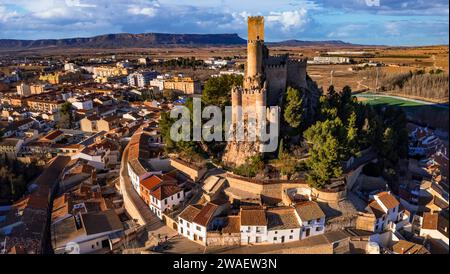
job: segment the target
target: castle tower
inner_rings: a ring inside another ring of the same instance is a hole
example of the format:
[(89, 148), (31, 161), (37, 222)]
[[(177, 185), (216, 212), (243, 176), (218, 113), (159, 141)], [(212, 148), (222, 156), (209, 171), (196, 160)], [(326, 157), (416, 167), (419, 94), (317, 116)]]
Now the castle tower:
[(263, 73), (264, 37), (264, 17), (260, 16), (253, 17), (248, 17), (248, 35), (247, 58), (247, 66), (246, 77), (253, 77), (257, 75)]

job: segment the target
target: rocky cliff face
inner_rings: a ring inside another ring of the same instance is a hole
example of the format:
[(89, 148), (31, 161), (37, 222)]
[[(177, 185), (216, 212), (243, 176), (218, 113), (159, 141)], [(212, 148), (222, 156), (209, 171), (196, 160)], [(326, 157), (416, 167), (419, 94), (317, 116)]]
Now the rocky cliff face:
[(231, 141), (227, 143), (222, 160), (225, 165), (232, 167), (237, 167), (245, 163), (248, 158), (259, 154), (259, 142), (251, 141), (252, 142), (242, 141)]

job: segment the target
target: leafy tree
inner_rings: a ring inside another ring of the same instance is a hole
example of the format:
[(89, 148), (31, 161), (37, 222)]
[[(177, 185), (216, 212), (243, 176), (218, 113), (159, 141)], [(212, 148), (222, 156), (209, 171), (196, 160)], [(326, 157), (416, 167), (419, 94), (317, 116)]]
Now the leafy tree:
[(358, 145), (357, 147), (358, 134), (358, 130), (356, 126), (356, 122), (357, 116), (355, 112), (352, 112), (348, 120), (347, 131), (347, 144), (348, 150), (353, 156), (359, 149)]
[(256, 155), (247, 158), (244, 164), (234, 169), (234, 173), (238, 174), (239, 175), (249, 177), (253, 177), (257, 175), (260, 172), (264, 170), (264, 163), (263, 159), (261, 155)]
[(308, 175), (308, 182), (313, 186), (320, 189), (324, 187), (332, 178), (341, 177), (343, 170), (342, 171), (341, 161), (343, 160), (342, 149), (342, 135), (344, 126), (338, 117), (334, 120), (319, 121), (304, 132), (304, 137), (311, 146), (309, 151), (310, 153), (310, 157), (307, 162), (308, 167), (311, 171)]
[(58, 122), (58, 127), (63, 128), (71, 128), (73, 124), (73, 120), (72, 105), (70, 102), (66, 102), (62, 104), (60, 110), (60, 119)]
[(175, 142), (171, 139), (170, 134), (170, 129), (174, 122), (174, 121), (175, 120), (170, 118), (170, 114), (167, 112), (162, 112), (159, 124), (162, 139), (165, 145), (164, 149), (165, 149), (166, 152), (169, 152), (173, 150), (176, 146)]
[(167, 100), (171, 102), (175, 101), (178, 98), (179, 94), (179, 93), (174, 90), (169, 89), (165, 89), (164, 91), (163, 89), (163, 97)]
[(302, 121), (303, 115), (303, 101), (299, 90), (291, 87), (290, 86), (287, 90), (286, 105), (284, 112), (284, 118), (287, 123), (293, 128), (298, 129)]
[(233, 86), (241, 86), (243, 82), (243, 77), (240, 75), (223, 75), (218, 77), (212, 77), (207, 80), (204, 86), (202, 97), (203, 102), (207, 105), (212, 105), (216, 106), (223, 107), (230, 104), (231, 90)]

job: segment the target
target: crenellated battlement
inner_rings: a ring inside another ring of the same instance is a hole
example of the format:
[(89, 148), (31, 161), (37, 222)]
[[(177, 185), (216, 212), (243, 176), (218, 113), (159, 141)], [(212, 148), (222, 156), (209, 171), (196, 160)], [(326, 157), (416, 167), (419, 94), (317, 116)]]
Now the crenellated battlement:
[(280, 63), (282, 64), (269, 64), (265, 65), (265, 69), (267, 70), (278, 69), (282, 69), (286, 68), (287, 65), (284, 63)]
[(287, 61), (288, 64), (297, 64), (306, 65), (307, 63), (308, 58), (306, 57), (298, 59), (290, 59), (290, 57)]

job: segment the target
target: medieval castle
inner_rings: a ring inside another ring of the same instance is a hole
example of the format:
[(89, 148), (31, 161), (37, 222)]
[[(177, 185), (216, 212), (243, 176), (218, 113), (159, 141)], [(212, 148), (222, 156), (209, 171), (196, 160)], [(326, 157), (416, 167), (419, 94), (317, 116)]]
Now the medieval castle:
[[(264, 17), (260, 16), (248, 17), (248, 33), (247, 56), (243, 86), (234, 87), (231, 93), (232, 105), (232, 123), (235, 125), (239, 118), (236, 112), (236, 107), (241, 106), (244, 111), (243, 116), (244, 123), (251, 115), (258, 116), (255, 111), (244, 112), (247, 109), (258, 109), (259, 107), (282, 106), (285, 92), (288, 87), (290, 87), (302, 90), (306, 116), (311, 116), (314, 107), (317, 103), (320, 96), (320, 92), (315, 84), (307, 75), (306, 67), (307, 63), (306, 58), (296, 59), (291, 58), (287, 55), (270, 56), (268, 48), (264, 45)], [(246, 158), (254, 155), (259, 152), (257, 146), (248, 142), (229, 142), (223, 157), (223, 161), (232, 165), (239, 165), (245, 162)], [(252, 118), (259, 119), (257, 116)]]

